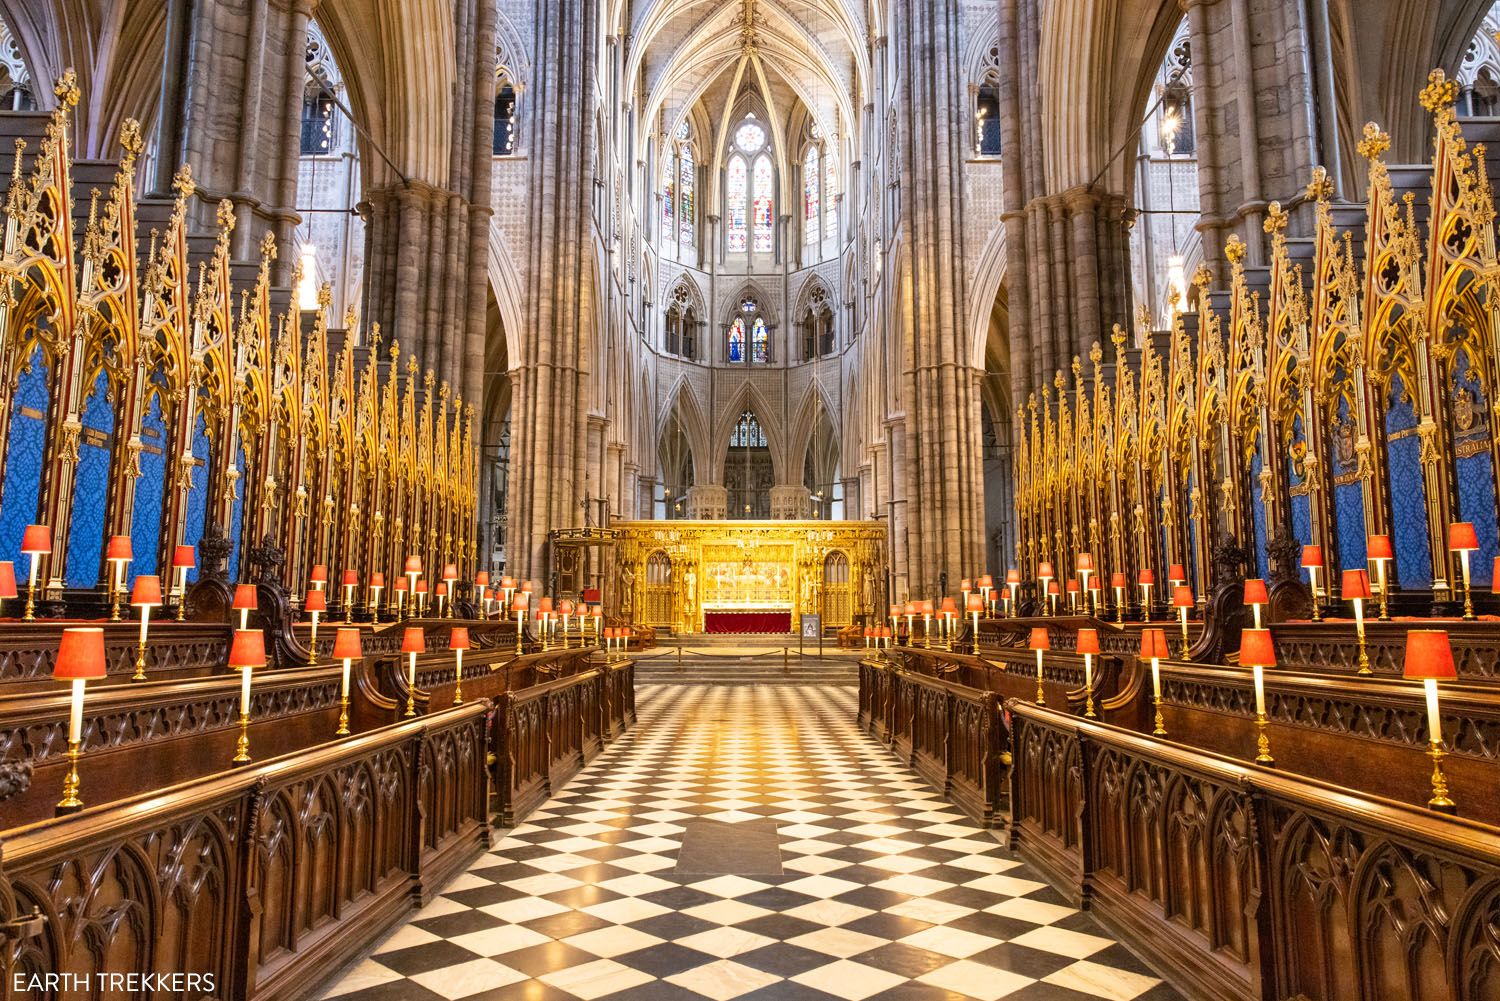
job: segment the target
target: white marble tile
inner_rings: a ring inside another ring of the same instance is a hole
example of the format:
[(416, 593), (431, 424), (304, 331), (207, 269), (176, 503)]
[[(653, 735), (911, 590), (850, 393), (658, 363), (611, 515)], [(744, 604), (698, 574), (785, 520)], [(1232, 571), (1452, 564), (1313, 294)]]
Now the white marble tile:
[(604, 958), (612, 958), (652, 946), (661, 944), (664, 940), (658, 937), (626, 926), (614, 925), (570, 936), (561, 940), (566, 944)]
[(366, 959), (355, 966), (328, 992), (323, 995), (324, 998), (331, 998), (361, 990), (405, 979), (401, 974), (380, 964), (372, 959)]
[(726, 926), (708, 930), (677, 940), (677, 944), (720, 958), (728, 958), (774, 944), (774, 939), (745, 930)]
[(805, 972), (791, 978), (795, 982), (850, 1001), (861, 1001), (887, 991), (904, 982), (906, 978), (872, 967), (846, 960), (840, 960), (834, 963)]
[(588, 1001), (650, 982), (656, 978), (640, 971), (634, 970), (608, 959), (601, 959), (592, 963), (541, 975), (536, 979)]
[(956, 958), (965, 958), (1000, 944), (999, 940), (983, 935), (941, 925), (936, 925), (900, 939), (903, 944)]
[(525, 975), (498, 962), (488, 959), (477, 959), (470, 962), (415, 975), (410, 978), (413, 982), (451, 1001), (513, 984), (528, 979)]
[(916, 978), (918, 982), (955, 992), (980, 1001), (996, 1001), (1028, 986), (1034, 982), (1032, 978), (976, 962), (965, 960), (960, 960)]
[(1160, 980), (1127, 971), (1101, 965), (1084, 960), (1072, 964), (1044, 978), (1044, 982), (1113, 1001), (1129, 1001), (1158, 985)]
[(727, 1001), (778, 982), (783, 979), (775, 975), (724, 959), (665, 978), (667, 982), (705, 996), (716, 1001)]
[(1111, 940), (1099, 936), (1046, 926), (1027, 932), (1010, 940), (1016, 944), (1078, 959), (1083, 959), (1112, 944)]
[(888, 943), (887, 939), (857, 932), (841, 927), (827, 927), (789, 939), (789, 944), (840, 958), (846, 958), (876, 949)]

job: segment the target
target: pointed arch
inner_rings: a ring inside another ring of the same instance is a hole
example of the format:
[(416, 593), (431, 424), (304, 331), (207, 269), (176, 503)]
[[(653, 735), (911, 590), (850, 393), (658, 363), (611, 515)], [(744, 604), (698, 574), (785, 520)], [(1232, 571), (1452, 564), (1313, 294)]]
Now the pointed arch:
[(655, 422), (655, 440), (658, 446), (671, 421), (675, 418), (687, 438), (691, 455), (694, 483), (710, 483), (712, 468), (710, 458), (712, 452), (709, 422), (686, 375), (679, 375), (664, 399), (666, 403), (658, 412)]
[(746, 380), (727, 399), (725, 404), (719, 411), (712, 432), (714, 472), (713, 482), (722, 484), (733, 431), (743, 412), (749, 410), (754, 413), (765, 434), (774, 472), (779, 483), (785, 477), (787, 469), (785, 431), (773, 418), (778, 412), (755, 383)]

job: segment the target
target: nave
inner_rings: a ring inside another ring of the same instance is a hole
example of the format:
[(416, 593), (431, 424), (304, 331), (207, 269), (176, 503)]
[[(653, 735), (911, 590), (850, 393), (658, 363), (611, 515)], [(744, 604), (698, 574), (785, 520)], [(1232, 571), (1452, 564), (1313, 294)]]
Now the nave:
[(1179, 996), (1020, 862), (855, 724), (855, 692), (837, 687), (648, 685), (637, 692), (638, 723), (522, 825), (495, 833), (491, 849), (324, 995), (344, 1001), (429, 1001), (470, 998), (486, 1001), (729, 1001), (862, 1001), (958, 1001), (964, 999), (1161, 1001)]

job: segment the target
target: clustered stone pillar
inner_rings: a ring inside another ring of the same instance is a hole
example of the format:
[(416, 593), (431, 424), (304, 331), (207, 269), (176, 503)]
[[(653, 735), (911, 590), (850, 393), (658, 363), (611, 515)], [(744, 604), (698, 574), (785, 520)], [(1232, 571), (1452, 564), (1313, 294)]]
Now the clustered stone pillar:
[(539, 577), (546, 569), (546, 534), (549, 529), (577, 526), (583, 515), (582, 502), (587, 491), (589, 372), (585, 359), (593, 354), (594, 326), (592, 207), (595, 185), (594, 116), (583, 110), (594, 106), (599, 0), (556, 0), (536, 7), (534, 52), (547, 55), (537, 61), (537, 79), (528, 91), (534, 139), (531, 145), (525, 317), (520, 359), (514, 375), (509, 521), (509, 569), (520, 577)]
[(906, 461), (897, 468), (893, 535), (907, 538), (905, 574), (912, 593), (934, 594), (944, 571), (955, 582), (982, 564), (984, 544), (980, 385), (981, 372), (973, 368), (965, 318), (966, 294), (962, 254), (954, 251), (962, 243), (962, 178), (965, 94), (961, 63), (962, 41), (958, 5), (942, 0), (895, 0), (889, 45), (898, 46), (897, 123), (899, 151), (901, 234), (896, 276), (904, 302), (891, 333), (897, 344), (905, 419), (891, 434), (903, 437)]

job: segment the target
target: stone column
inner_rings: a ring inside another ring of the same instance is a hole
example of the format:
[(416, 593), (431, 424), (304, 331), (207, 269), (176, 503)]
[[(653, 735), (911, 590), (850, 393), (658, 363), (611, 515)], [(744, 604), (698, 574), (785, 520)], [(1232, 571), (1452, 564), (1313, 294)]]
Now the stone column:
[(770, 517), (776, 520), (792, 520), (808, 518), (808, 490), (804, 484), (780, 484), (772, 487), (770, 493)]
[(689, 488), (687, 494), (687, 509), (686, 514), (689, 519), (706, 520), (724, 520), (727, 516), (727, 488), (719, 485), (696, 485)]

